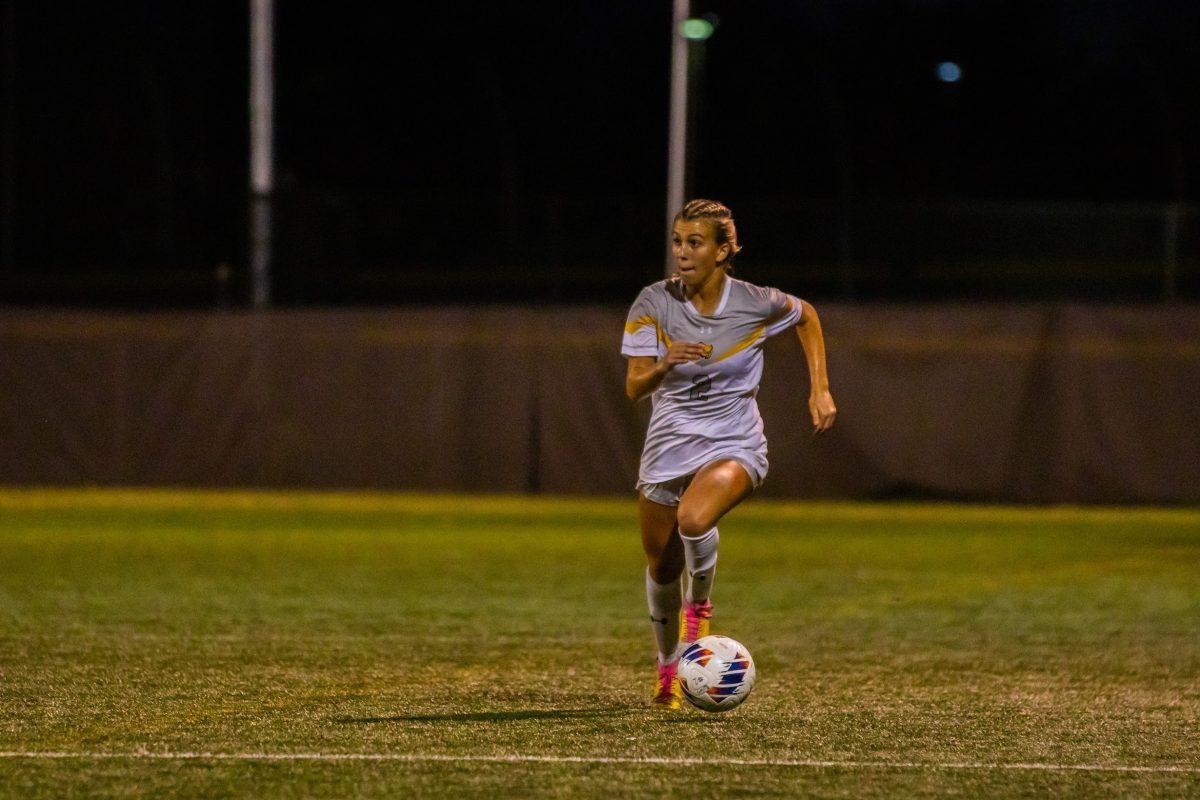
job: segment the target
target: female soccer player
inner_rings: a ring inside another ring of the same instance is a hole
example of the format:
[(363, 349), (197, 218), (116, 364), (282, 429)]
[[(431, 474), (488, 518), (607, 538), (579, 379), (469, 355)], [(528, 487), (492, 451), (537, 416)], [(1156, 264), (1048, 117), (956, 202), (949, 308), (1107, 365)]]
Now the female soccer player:
[[(682, 699), (676, 675), (680, 642), (690, 643), (707, 634), (712, 612), (710, 594), (717, 558), (719, 519), (758, 487), (767, 474), (767, 446), (755, 398), (762, 371), (762, 347), (767, 338), (794, 326), (803, 347), (812, 384), (808, 404), (816, 433), (830, 429), (837, 413), (828, 385), (823, 337), (817, 313), (809, 303), (775, 289), (763, 288), (731, 277), (732, 263), (740, 248), (731, 211), (721, 203), (699, 199), (688, 202), (673, 220), (673, 248), (678, 274), (644, 288), (633, 304), (626, 323), (621, 353), (627, 357), (626, 393), (633, 402), (652, 394), (653, 408), (639, 470), (639, 515), (643, 547), (647, 557), (646, 591), (658, 652), (654, 704), (679, 709)], [(681, 596), (681, 573), (687, 565), (686, 603)]]

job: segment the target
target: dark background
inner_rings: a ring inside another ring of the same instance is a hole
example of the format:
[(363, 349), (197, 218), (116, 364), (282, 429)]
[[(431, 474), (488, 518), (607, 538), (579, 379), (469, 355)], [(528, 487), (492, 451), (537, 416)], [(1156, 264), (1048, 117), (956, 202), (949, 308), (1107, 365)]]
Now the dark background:
[[(743, 276), (812, 296), (846, 298), (1083, 298), (1153, 300), (1200, 295), (1196, 250), (1200, 4), (1188, 0), (987, 2), (795, 0), (791, 2), (693, 2), (693, 16), (713, 15), (717, 33), (692, 53), (697, 88), (690, 195), (718, 197), (734, 207), (746, 250), (738, 266)], [(279, 4), (276, 13), (277, 180), (274, 303), (284, 306), (514, 300), (623, 303), (662, 271), (671, 3), (590, 1), (552, 4)], [(3, 228), (0, 232), (0, 302), (19, 305), (238, 307), (247, 304), (248, 11), (243, 3), (53, 4), (8, 0), (3, 17)], [(965, 75), (957, 85), (937, 81), (937, 63), (959, 62)]]

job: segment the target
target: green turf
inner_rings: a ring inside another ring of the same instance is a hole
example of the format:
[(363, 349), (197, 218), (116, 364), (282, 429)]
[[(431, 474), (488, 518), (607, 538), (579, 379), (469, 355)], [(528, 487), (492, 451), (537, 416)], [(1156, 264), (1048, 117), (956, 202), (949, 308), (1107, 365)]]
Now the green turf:
[[(1200, 513), (1192, 511), (1029, 510), (907, 505), (786, 505), (753, 500), (723, 522), (714, 629), (747, 643), (757, 661), (760, 684), (744, 706), (726, 715), (647, 710), (653, 655), (632, 501), (227, 493), (0, 491), (0, 751), (94, 754), (64, 759), (0, 756), (0, 796), (328, 795), (497, 796), (815, 796), (1176, 796), (1200, 789)], [(712, 758), (838, 762), (832, 766), (456, 761), (260, 761), (202, 757), (185, 760), (93, 756), (153, 752)], [(957, 764), (1188, 767), (1190, 772), (983, 768)]]

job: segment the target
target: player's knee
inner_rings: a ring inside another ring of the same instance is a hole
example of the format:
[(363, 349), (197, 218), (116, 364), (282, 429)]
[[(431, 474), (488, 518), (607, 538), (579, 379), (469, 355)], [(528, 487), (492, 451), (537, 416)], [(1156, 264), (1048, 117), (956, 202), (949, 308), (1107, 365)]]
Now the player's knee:
[(713, 521), (693, 507), (681, 504), (678, 511), (677, 522), (680, 535), (684, 537), (697, 537), (706, 533), (713, 525)]

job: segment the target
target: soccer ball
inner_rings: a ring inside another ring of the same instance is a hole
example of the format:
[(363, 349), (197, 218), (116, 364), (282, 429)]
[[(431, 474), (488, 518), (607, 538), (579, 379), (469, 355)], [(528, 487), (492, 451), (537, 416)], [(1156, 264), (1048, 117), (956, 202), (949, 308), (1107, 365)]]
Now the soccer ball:
[(686, 648), (680, 656), (677, 672), (683, 694), (696, 707), (708, 712), (722, 712), (734, 708), (743, 702), (754, 686), (756, 675), (755, 666), (747, 648), (735, 640), (724, 636), (710, 635), (701, 638)]

